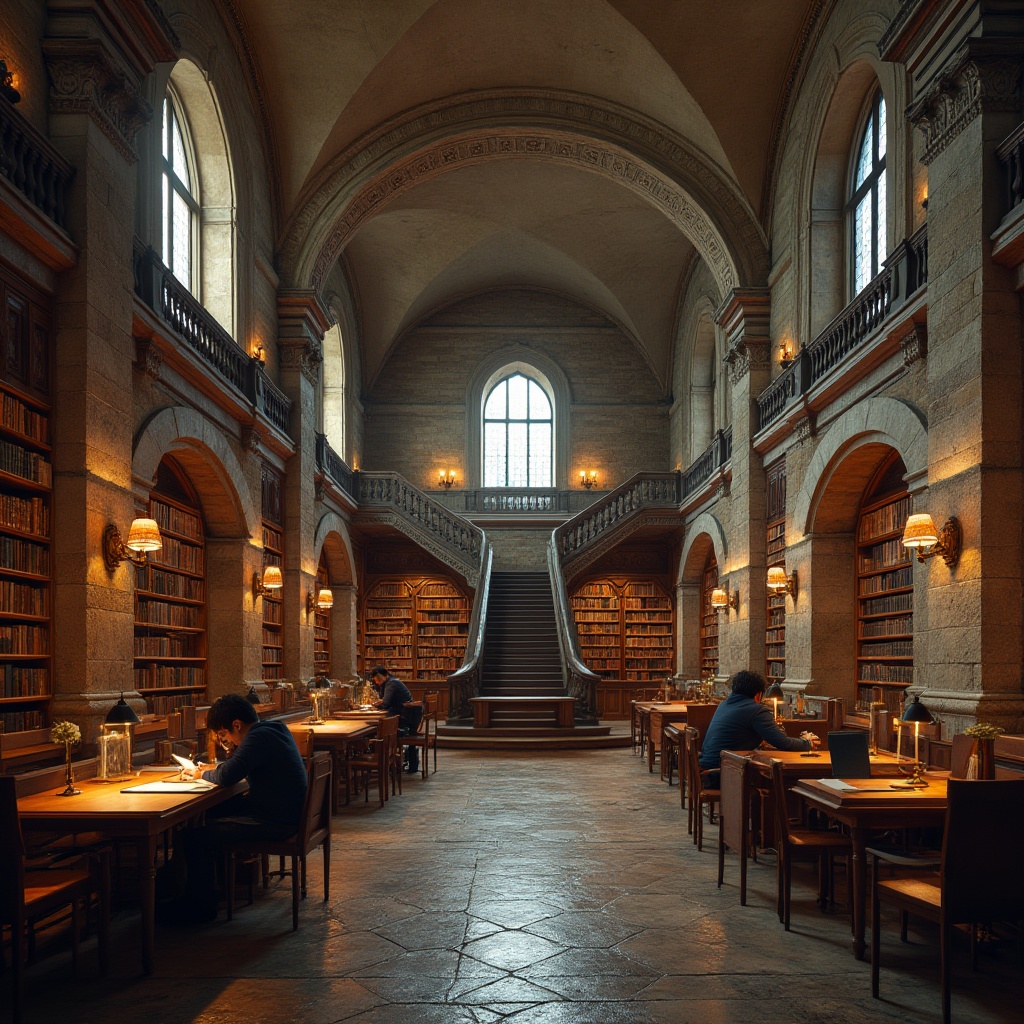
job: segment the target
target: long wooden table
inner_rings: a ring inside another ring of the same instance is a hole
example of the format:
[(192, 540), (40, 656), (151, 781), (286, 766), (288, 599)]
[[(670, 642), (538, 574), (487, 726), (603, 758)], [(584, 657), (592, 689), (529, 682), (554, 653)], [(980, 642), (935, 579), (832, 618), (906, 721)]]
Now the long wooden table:
[[(159, 838), (176, 826), (201, 814), (246, 788), (244, 783), (231, 787), (216, 787), (202, 791), (186, 790), (184, 786), (181, 793), (123, 793), (123, 789), (164, 778), (157, 774), (145, 773), (140, 777), (109, 785), (88, 779), (77, 784), (82, 793), (69, 797), (57, 796), (52, 790), (23, 797), (18, 800), (18, 810), (23, 831), (69, 834), (97, 831), (112, 838), (134, 840), (137, 852), (142, 933), (142, 966), (144, 974), (152, 973), (154, 965), (155, 935), (155, 860)], [(178, 778), (175, 773), (166, 778)]]
[(847, 780), (856, 791), (839, 791), (824, 784), (824, 780), (804, 779), (796, 782), (792, 788), (807, 804), (849, 827), (853, 845), (853, 943), (856, 959), (863, 959), (865, 948), (866, 866), (864, 853), (872, 831), (896, 828), (942, 826), (946, 812), (946, 778), (929, 778), (927, 787), (921, 789), (895, 788), (896, 783), (883, 778)]
[(333, 790), (333, 810), (338, 811), (337, 795), (343, 779), (345, 783), (345, 799), (347, 804), (349, 798), (346, 765), (352, 742), (369, 739), (377, 734), (377, 721), (385, 717), (385, 712), (344, 713), (353, 717), (329, 719), (320, 723), (313, 723), (307, 720), (290, 723), (290, 727), (296, 729), (309, 729), (313, 734), (313, 748), (328, 751), (331, 757), (334, 782)]

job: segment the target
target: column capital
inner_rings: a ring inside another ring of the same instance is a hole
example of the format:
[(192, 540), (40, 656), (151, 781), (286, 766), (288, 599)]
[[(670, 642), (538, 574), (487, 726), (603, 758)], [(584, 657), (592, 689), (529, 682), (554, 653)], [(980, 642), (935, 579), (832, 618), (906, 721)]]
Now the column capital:
[(770, 326), (771, 298), (769, 289), (733, 289), (715, 313), (715, 322), (725, 333), (727, 344), (725, 359), (731, 383), (736, 386), (749, 372), (770, 370)]
[(315, 386), (318, 382), (320, 367), (323, 361), (323, 337), (332, 324), (331, 318), (318, 293), (312, 290), (281, 290), (277, 297), (279, 360), (282, 369), (298, 370), (309, 383)]

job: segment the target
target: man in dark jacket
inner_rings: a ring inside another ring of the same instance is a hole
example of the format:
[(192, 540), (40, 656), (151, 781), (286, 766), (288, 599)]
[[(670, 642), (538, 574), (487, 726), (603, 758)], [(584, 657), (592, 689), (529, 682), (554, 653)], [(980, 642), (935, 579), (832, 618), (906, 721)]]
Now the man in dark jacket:
[[(413, 697), (408, 688), (382, 665), (378, 665), (371, 670), (371, 682), (380, 698), (376, 706), (387, 711), (389, 716), (399, 716), (399, 736), (415, 735), (423, 714), (423, 706), (417, 703), (412, 703)], [(405, 771), (412, 774), (419, 770), (419, 755), (417, 746), (405, 746)]]
[[(763, 741), (776, 749), (807, 751), (818, 745), (820, 741), (812, 734), (806, 733), (801, 737), (789, 737), (777, 724), (771, 709), (761, 703), (768, 682), (757, 672), (743, 670), (734, 674), (731, 681), (731, 695), (717, 707), (703, 741), (699, 762), (701, 770), (719, 770), (721, 750), (749, 750), (760, 746)], [(709, 783), (715, 785), (713, 778)]]

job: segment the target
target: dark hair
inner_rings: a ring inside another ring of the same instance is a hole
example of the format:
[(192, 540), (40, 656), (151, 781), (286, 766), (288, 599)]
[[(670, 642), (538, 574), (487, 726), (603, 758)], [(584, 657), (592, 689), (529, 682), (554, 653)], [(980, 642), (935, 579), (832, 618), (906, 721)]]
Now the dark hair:
[(379, 675), (388, 678), (390, 674), (387, 668), (382, 665), (377, 665), (371, 670), (370, 675), (371, 678)]
[(218, 698), (209, 709), (207, 716), (207, 729), (215, 731), (221, 729), (230, 730), (234, 721), (238, 720), (245, 724), (254, 724), (259, 721), (259, 716), (254, 707), (245, 696), (238, 694), (228, 694)]
[(749, 670), (742, 670), (735, 673), (731, 679), (731, 691), (753, 698), (767, 689), (767, 681), (760, 673)]

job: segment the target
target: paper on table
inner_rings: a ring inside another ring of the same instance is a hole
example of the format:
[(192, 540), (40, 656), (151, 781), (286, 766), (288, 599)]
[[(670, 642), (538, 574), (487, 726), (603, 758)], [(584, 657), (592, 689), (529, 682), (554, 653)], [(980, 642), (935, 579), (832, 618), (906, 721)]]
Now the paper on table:
[(829, 788), (842, 792), (849, 792), (856, 791), (857, 787), (850, 784), (840, 779), (830, 778), (825, 778), (816, 780), (821, 784)]
[(214, 788), (213, 784), (202, 780), (186, 782), (168, 781), (164, 780), (146, 783), (122, 789), (121, 793), (174, 793), (207, 791)]
[(182, 768), (192, 769), (196, 766), (192, 761), (182, 756), (172, 752), (171, 756)]

